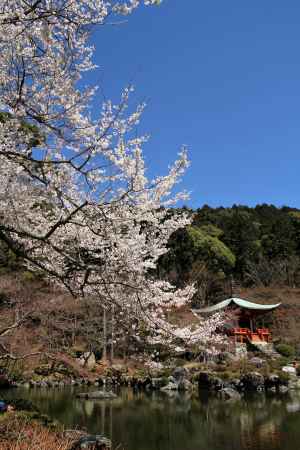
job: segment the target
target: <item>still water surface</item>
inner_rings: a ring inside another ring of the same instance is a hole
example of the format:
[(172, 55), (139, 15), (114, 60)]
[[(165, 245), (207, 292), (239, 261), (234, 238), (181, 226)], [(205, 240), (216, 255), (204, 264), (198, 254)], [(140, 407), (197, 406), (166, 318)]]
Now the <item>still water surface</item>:
[(295, 393), (281, 396), (276, 395), (267, 397), (262, 393), (233, 404), (211, 397), (207, 398), (204, 394), (188, 394), (180, 395), (176, 393), (169, 395), (157, 392), (151, 393), (139, 392), (135, 393), (129, 389), (122, 389), (117, 399), (110, 401), (96, 401), (75, 399), (75, 388), (51, 389), (23, 389), (19, 388), (5, 393), (6, 398), (10, 397), (30, 399), (43, 412), (58, 420), (70, 428), (84, 428), (93, 433), (102, 433), (112, 439), (114, 446), (121, 444), (125, 450), (300, 450), (300, 394)]

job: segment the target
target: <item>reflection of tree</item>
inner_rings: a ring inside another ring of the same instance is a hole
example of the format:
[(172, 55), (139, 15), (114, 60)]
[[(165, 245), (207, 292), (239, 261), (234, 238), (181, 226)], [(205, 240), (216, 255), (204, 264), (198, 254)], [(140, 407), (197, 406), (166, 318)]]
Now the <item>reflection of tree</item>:
[(189, 394), (183, 395), (176, 393), (171, 397), (159, 392), (134, 392), (128, 389), (121, 390), (119, 397), (111, 401), (89, 401), (76, 399), (74, 391), (70, 389), (54, 390), (34, 390), (12, 393), (18, 397), (30, 398), (40, 410), (59, 420), (68, 427), (86, 428), (90, 433), (103, 433), (112, 440), (114, 448), (120, 443), (125, 449), (132, 450), (284, 450), (296, 449), (294, 442), (300, 439), (300, 419), (297, 413), (289, 414), (288, 410), (293, 410), (292, 405), (299, 405), (300, 397), (298, 393), (281, 397), (277, 395), (269, 398), (262, 394), (234, 403), (222, 401), (212, 396), (207, 398)]

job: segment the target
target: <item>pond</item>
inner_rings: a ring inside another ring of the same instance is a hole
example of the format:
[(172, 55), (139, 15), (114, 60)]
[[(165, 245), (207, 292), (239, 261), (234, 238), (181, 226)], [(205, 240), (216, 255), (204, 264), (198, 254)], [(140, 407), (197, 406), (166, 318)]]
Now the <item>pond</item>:
[(132, 450), (283, 450), (298, 449), (300, 441), (300, 393), (268, 396), (260, 394), (246, 398), (237, 403), (226, 402), (213, 397), (207, 397), (206, 393), (187, 394), (151, 392), (135, 392), (131, 389), (121, 389), (116, 399), (109, 401), (100, 401), (82, 400), (75, 397), (77, 388), (46, 389), (38, 388), (30, 389), (19, 388), (0, 393), (0, 397), (30, 399), (44, 413), (61, 422), (68, 428), (84, 428), (93, 433), (103, 433), (113, 441), (114, 448), (120, 445), (119, 449)]

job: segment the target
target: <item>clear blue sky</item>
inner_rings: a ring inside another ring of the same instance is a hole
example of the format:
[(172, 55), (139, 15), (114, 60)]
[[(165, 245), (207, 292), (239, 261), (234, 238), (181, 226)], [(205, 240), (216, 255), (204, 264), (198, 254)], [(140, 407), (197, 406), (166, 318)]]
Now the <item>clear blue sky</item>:
[(122, 25), (103, 27), (97, 31), (94, 40), (97, 48), (95, 58), (100, 67), (89, 79), (101, 83), (106, 96), (116, 99), (121, 89), (131, 80), (136, 87), (135, 101), (146, 99), (148, 104), (139, 131), (151, 133), (151, 139), (144, 149), (150, 173), (164, 173), (168, 164), (174, 159), (181, 144), (187, 144), (192, 165), (181, 185), (192, 193), (188, 206), (198, 207), (206, 203), (212, 206), (222, 205), (267, 203), (300, 207), (300, 5), (300, 1), (256, 0), (247, 3), (236, 0), (201, 1), (197, 0), (164, 0), (160, 7), (141, 8)]

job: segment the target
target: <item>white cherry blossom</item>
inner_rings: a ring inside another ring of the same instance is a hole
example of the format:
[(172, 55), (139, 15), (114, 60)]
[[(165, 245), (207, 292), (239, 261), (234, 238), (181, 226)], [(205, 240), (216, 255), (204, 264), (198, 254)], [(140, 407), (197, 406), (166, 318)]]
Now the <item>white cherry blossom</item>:
[[(192, 288), (177, 292), (170, 284), (157, 279), (155, 271), (159, 257), (167, 251), (167, 243), (172, 233), (190, 222), (190, 218), (169, 208), (179, 200), (187, 198), (185, 192), (173, 195), (173, 188), (180, 180), (189, 164), (185, 147), (181, 150), (177, 159), (166, 175), (149, 180), (146, 173), (142, 147), (148, 136), (136, 136), (135, 130), (146, 105), (141, 104), (131, 113), (128, 109), (132, 86), (125, 88), (117, 105), (108, 100), (99, 105), (98, 117), (91, 118), (89, 112), (91, 101), (97, 101), (97, 86), (82, 88), (85, 72), (94, 69), (93, 57), (94, 49), (89, 42), (90, 34), (95, 26), (103, 25), (119, 14), (129, 15), (143, 2), (134, 0), (116, 2), (105, 0), (2, 0), (0, 6), (0, 148), (0, 239), (19, 256), (23, 257), (30, 269), (42, 271), (76, 295), (96, 296), (103, 305), (113, 303), (121, 309), (130, 310), (133, 317), (145, 317), (148, 324), (161, 322), (164, 308), (181, 305), (189, 301), (193, 293)], [(201, 336), (205, 339), (212, 330), (209, 323), (207, 332), (193, 331), (186, 329), (175, 331), (181, 337), (196, 340)], [(157, 0), (144, 0), (145, 6), (158, 4)]]

